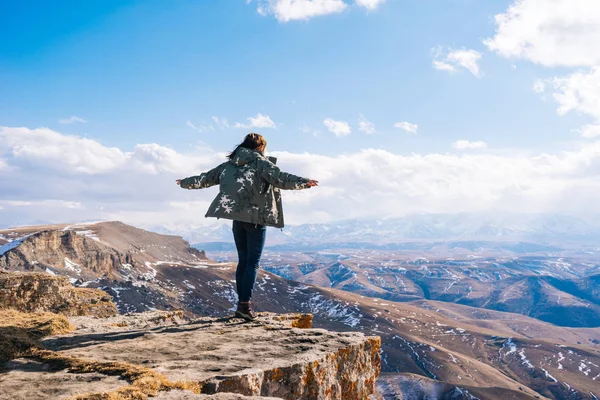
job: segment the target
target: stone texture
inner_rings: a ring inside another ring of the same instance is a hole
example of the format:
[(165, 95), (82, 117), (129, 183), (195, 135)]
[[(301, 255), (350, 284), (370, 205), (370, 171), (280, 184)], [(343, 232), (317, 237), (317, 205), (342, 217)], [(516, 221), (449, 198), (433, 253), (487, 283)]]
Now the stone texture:
[(36, 265), (59, 267), (64, 267), (66, 258), (79, 267), (96, 273), (111, 276), (118, 266), (122, 264), (130, 264), (134, 261), (130, 255), (121, 253), (97, 241), (71, 230), (66, 231), (58, 230), (48, 230), (35, 233), (23, 239), (19, 246), (0, 256), (0, 268), (21, 271), (34, 269)]
[(65, 277), (57, 276), (41, 273), (9, 273), (0, 271), (0, 308), (10, 308), (25, 312), (52, 312), (67, 315), (92, 315), (100, 317), (112, 316), (117, 314), (117, 309), (110, 295), (98, 289), (80, 288), (74, 288)]
[(158, 400), (281, 400), (281, 398), (270, 397), (254, 396), (250, 397), (238, 394), (226, 393), (220, 393), (212, 395), (200, 394), (195, 394), (185, 391), (173, 390), (175, 391), (164, 392), (160, 394), (153, 399)]
[(162, 235), (142, 230), (117, 222), (105, 222), (96, 224), (65, 226), (47, 226), (40, 230), (35, 229), (31, 232), (24, 231), (20, 233), (21, 238), (17, 246), (0, 255), (0, 269), (12, 271), (32, 271), (40, 268), (51, 267), (59, 270), (64, 269), (80, 270), (85, 275), (101, 276), (109, 279), (118, 278), (118, 270), (125, 264), (134, 269), (144, 268), (144, 263), (169, 260), (175, 263), (181, 262), (193, 264), (207, 259), (205, 253), (192, 247), (179, 236)]
[(291, 317), (264, 313), (255, 322), (247, 323), (235, 318), (201, 318), (188, 324), (120, 331), (118, 326), (101, 326), (93, 333), (76, 333), (43, 340), (45, 346), (64, 355), (104, 362), (124, 362), (152, 369), (173, 381), (186, 381), (199, 383), (205, 395), (224, 392), (253, 396), (270, 396), (285, 399), (366, 399), (371, 394), (380, 371), (380, 337), (364, 337), (361, 333), (345, 333), (331, 332), (321, 329), (301, 329), (291, 327), (309, 319), (298, 315)]
[(0, 400), (66, 399), (71, 396), (91, 391), (111, 391), (128, 385), (128, 383), (116, 376), (109, 376), (97, 373), (72, 373), (65, 370), (54, 370), (47, 364), (27, 359), (17, 359), (0, 366)]

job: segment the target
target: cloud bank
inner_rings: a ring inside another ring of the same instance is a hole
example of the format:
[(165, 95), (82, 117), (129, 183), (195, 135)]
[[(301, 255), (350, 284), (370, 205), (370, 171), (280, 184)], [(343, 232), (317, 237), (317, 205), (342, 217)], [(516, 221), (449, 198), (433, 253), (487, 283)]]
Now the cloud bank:
[[(403, 155), (384, 150), (370, 149), (335, 156), (274, 152), (283, 170), (321, 181), (317, 189), (284, 192), (284, 204), (287, 223), (325, 222), (350, 218), (400, 216), (412, 213), (448, 213), (489, 211), (577, 213), (581, 211), (600, 212), (600, 141), (584, 143), (579, 149), (548, 154), (528, 155), (515, 151), (502, 154), (488, 150), (483, 154), (473, 145), (470, 152), (417, 154)], [(182, 190), (175, 185), (175, 179), (201, 173), (224, 161), (226, 155), (207, 148), (184, 154), (158, 144), (139, 144), (129, 151), (106, 146), (95, 140), (62, 134), (45, 128), (37, 129), (2, 127), (0, 131), (0, 221), (5, 225), (108, 219), (115, 219), (142, 226), (166, 224), (212, 224), (215, 220), (205, 220), (203, 216), (209, 203), (216, 194), (216, 188), (193, 191)]]
[(502, 57), (525, 60), (549, 68), (565, 67), (578, 69), (570, 73), (536, 81), (534, 85), (534, 92), (543, 93), (547, 90), (552, 90), (552, 97), (558, 105), (557, 111), (561, 116), (573, 111), (591, 117), (593, 123), (582, 126), (578, 131), (582, 137), (589, 139), (600, 135), (600, 45), (600, 2), (596, 0), (516, 0), (505, 12), (495, 16), (496, 31), (494, 36), (483, 41), (488, 48)]
[[(342, 13), (349, 8), (349, 3), (342, 0), (258, 0), (257, 12), (262, 16), (272, 15), (280, 22), (286, 22), (298, 20), (308, 20), (315, 17), (323, 16)], [(386, 1), (384, 0), (355, 0), (354, 4), (369, 11), (374, 11)], [(250, 4), (251, 0), (246, 2)]]

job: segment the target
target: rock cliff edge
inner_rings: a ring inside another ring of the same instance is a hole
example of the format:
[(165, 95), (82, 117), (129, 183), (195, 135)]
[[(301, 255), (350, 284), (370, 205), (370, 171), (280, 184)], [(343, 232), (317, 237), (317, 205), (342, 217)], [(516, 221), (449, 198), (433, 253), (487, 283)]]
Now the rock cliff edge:
[(343, 333), (311, 328), (312, 315), (290, 314), (282, 315), (262, 313), (256, 322), (247, 323), (235, 318), (202, 318), (185, 322), (179, 312), (156, 312), (99, 318), (92, 316), (69, 318), (74, 330), (70, 333), (46, 337), (25, 356), (5, 362), (0, 377), (1, 399), (142, 399), (156, 396), (160, 399), (240, 399), (244, 396), (260, 396), (283, 399), (367, 399), (374, 389), (380, 370), (380, 337), (366, 337), (360, 333)]

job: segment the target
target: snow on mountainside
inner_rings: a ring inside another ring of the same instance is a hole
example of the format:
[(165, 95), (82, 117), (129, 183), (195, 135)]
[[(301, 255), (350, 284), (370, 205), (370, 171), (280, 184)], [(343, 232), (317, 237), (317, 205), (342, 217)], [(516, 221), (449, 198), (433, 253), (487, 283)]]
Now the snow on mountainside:
[[(436, 399), (436, 393), (455, 399), (562, 399), (566, 398), (593, 399), (600, 395), (597, 386), (600, 375), (600, 328), (583, 329), (560, 327), (521, 315), (420, 298), (409, 302), (396, 302), (391, 299), (371, 297), (379, 293), (401, 291), (402, 281), (407, 290), (425, 290), (420, 282), (432, 281), (439, 291), (459, 295), (455, 288), (466, 288), (462, 281), (485, 282), (487, 272), (456, 260), (456, 264), (433, 264), (431, 258), (417, 250), (408, 253), (412, 258), (411, 264), (398, 265), (404, 250), (394, 256), (376, 251), (353, 253), (332, 250), (314, 253), (269, 252), (265, 265), (278, 273), (280, 268), (293, 278), (307, 276), (316, 285), (288, 280), (260, 270), (253, 299), (259, 311), (313, 313), (315, 326), (336, 330), (358, 331), (382, 337), (382, 367), (386, 375), (379, 385), (382, 399), (394, 399), (401, 393), (414, 393)], [(234, 264), (214, 262), (180, 238), (148, 232), (116, 222), (83, 225), (24, 228), (0, 231), (2, 236), (21, 241), (0, 256), (1, 269), (35, 271), (69, 277), (75, 286), (100, 288), (112, 296), (120, 312), (181, 309), (188, 315), (228, 316), (236, 302)], [(596, 298), (595, 281), (585, 274), (572, 274), (572, 286), (560, 288), (565, 293), (584, 293), (589, 303)], [(569, 275), (576, 264), (563, 262), (556, 264), (511, 268), (515, 271), (551, 269)], [(354, 293), (335, 289), (350, 282), (369, 288), (370, 293)], [(505, 266), (499, 272), (505, 281), (511, 269)], [(557, 282), (543, 281), (542, 284), (558, 286)], [(545, 295), (552, 300), (555, 292), (550, 291)], [(472, 296), (480, 293), (474, 286)], [(410, 280), (408, 270), (415, 270)]]

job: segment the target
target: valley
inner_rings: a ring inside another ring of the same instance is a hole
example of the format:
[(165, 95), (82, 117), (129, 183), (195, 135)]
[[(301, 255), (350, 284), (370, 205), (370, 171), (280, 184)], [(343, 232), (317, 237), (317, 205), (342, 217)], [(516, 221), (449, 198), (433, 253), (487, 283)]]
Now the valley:
[[(314, 326), (339, 331), (357, 331), (382, 338), (382, 375), (378, 383), (378, 399), (437, 397), (441, 399), (598, 399), (600, 377), (600, 330), (597, 317), (598, 288), (595, 255), (568, 249), (542, 247), (541, 253), (491, 255), (479, 247), (469, 248), (446, 244), (437, 246), (436, 252), (334, 248), (316, 251), (266, 251), (256, 286), (254, 300), (258, 310), (279, 313), (298, 312), (314, 314)], [(5, 273), (12, 271), (31, 271), (67, 277), (75, 287), (99, 288), (111, 295), (120, 313), (159, 310), (183, 310), (187, 316), (229, 316), (236, 303), (233, 256), (229, 251), (198, 250), (179, 237), (156, 234), (116, 222), (23, 228), (0, 231), (5, 242), (0, 245), (0, 266)], [(545, 315), (554, 316), (559, 309), (564, 318), (556, 323), (544, 322)]]

